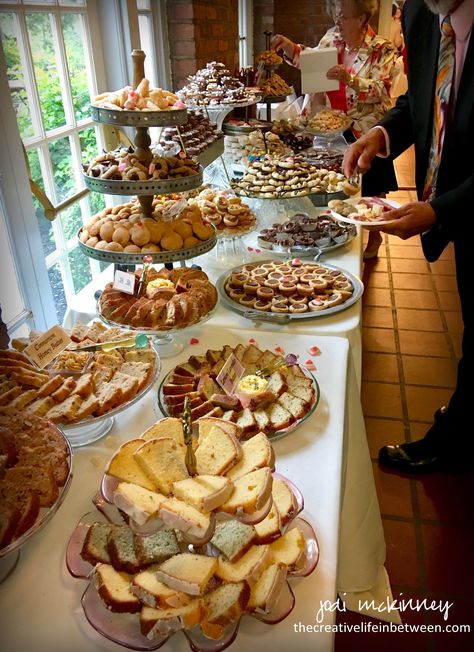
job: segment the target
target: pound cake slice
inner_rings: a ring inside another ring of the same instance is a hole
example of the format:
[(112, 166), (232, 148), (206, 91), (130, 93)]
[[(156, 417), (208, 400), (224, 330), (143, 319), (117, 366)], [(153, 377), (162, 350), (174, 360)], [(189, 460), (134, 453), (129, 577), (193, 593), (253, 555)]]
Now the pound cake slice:
[(287, 532), (281, 537), (270, 544), (270, 550), (271, 556), (274, 562), (279, 562), (285, 564), (290, 570), (297, 567), (305, 555), (305, 542), (304, 535), (297, 526)]
[(213, 576), (217, 568), (217, 558), (189, 553), (182, 553), (172, 557), (161, 564), (156, 571), (157, 579), (165, 583), (169, 587), (193, 595), (201, 596), (206, 592), (209, 581)]
[(134, 535), (131, 529), (125, 525), (116, 525), (110, 532), (107, 539), (107, 547), (112, 565), (116, 570), (134, 574), (140, 570), (140, 563), (137, 558), (134, 543)]
[(272, 560), (269, 545), (254, 545), (241, 557), (236, 561), (233, 562), (227, 561), (219, 557), (216, 572), (216, 576), (227, 582), (239, 582), (244, 580), (251, 584), (255, 582), (263, 571)]
[(273, 503), (269, 513), (263, 520), (255, 524), (255, 528), (257, 535), (257, 543), (268, 543), (281, 535), (281, 524), (278, 509), (275, 503)]
[(81, 558), (93, 565), (99, 562), (107, 564), (111, 564), (110, 556), (108, 550), (108, 538), (112, 530), (115, 526), (109, 523), (96, 522), (91, 525), (88, 530), (85, 538), (81, 552)]
[(143, 607), (140, 616), (140, 627), (141, 631), (148, 639), (152, 640), (157, 637), (168, 636), (177, 631), (184, 629), (191, 629), (199, 623), (201, 618), (201, 599), (194, 599), (186, 605), (174, 608), (157, 609), (149, 607)]
[(114, 491), (113, 496), (113, 501), (117, 508), (124, 512), (138, 525), (143, 525), (151, 519), (157, 517), (162, 504), (166, 498), (160, 493), (150, 491), (136, 484), (121, 482)]
[(134, 453), (134, 458), (143, 471), (148, 477), (158, 488), (162, 492), (166, 495), (171, 495), (173, 487), (173, 482), (184, 479), (189, 475), (185, 464), (183, 451), (182, 447), (177, 444), (175, 440), (169, 437), (157, 439), (151, 439), (142, 444)]
[(277, 508), (282, 526), (286, 525), (293, 517), (297, 508), (296, 499), (286, 482), (280, 478), (275, 477), (273, 478), (272, 493), (273, 501)]
[(198, 538), (204, 538), (208, 536), (210, 529), (213, 525), (213, 521), (210, 514), (206, 514), (201, 512), (194, 507), (179, 499), (174, 497), (170, 497), (165, 500), (160, 509), (159, 516), (167, 526), (181, 531)]
[(110, 610), (114, 612), (125, 613), (137, 613), (141, 611), (141, 604), (139, 600), (130, 590), (130, 584), (131, 576), (125, 573), (116, 571), (111, 565), (99, 563), (95, 568), (92, 577), (92, 582), (97, 589), (100, 596)]
[(141, 436), (142, 439), (146, 441), (150, 439), (157, 439), (165, 437), (174, 439), (181, 447), (185, 447), (182, 427), (182, 423), (180, 419), (172, 417), (167, 417), (150, 426)]
[(238, 440), (242, 437), (242, 429), (234, 423), (222, 419), (210, 417), (201, 417), (198, 422), (198, 427), (199, 437), (208, 435), (209, 431), (213, 426), (217, 426)]
[(174, 555), (179, 553), (180, 551), (175, 531), (171, 529), (162, 529), (152, 534), (144, 536), (134, 534), (134, 547), (137, 558), (141, 566), (162, 562)]
[(225, 583), (218, 587), (213, 591), (206, 595), (203, 601), (203, 616), (201, 624), (201, 629), (204, 635), (208, 638), (217, 640), (221, 638), (224, 633), (225, 628), (231, 623), (237, 621), (246, 609), (250, 593), (248, 585), (244, 581), (233, 583)]
[(209, 475), (199, 475), (194, 477), (185, 479), (173, 483), (173, 492), (174, 496), (195, 507), (200, 511), (206, 513), (210, 512), (215, 509), (228, 500), (233, 490), (233, 483), (227, 478), (221, 476)]
[(256, 541), (256, 531), (253, 525), (243, 523), (235, 519), (229, 519), (231, 520), (221, 521), (216, 524), (215, 531), (210, 543), (229, 561), (234, 561), (241, 557)]
[(195, 452), (196, 458), (196, 465), (198, 474), (222, 475), (232, 467), (240, 458), (242, 454), (241, 446), (238, 440), (234, 436), (219, 426), (213, 426), (207, 431), (200, 431), (199, 435), (198, 446)]
[(132, 578), (130, 588), (133, 594), (137, 596), (144, 605), (157, 609), (167, 609), (185, 606), (190, 600), (190, 596), (182, 592), (170, 588), (158, 580), (155, 572), (158, 568), (158, 564), (154, 564), (145, 570), (139, 573)]
[(153, 491), (157, 489), (157, 485), (149, 479), (135, 459), (134, 455), (135, 451), (143, 445), (143, 439), (133, 439), (121, 445), (110, 461), (106, 470), (106, 473), (120, 480), (140, 485), (148, 490)]
[(274, 451), (266, 435), (260, 432), (242, 443), (242, 458), (227, 472), (226, 477), (235, 480), (250, 472), (259, 468), (270, 467), (273, 471), (274, 465)]
[(265, 569), (256, 583), (252, 586), (250, 596), (247, 607), (249, 611), (258, 611), (266, 613), (271, 613), (279, 597), (287, 576), (287, 566), (281, 563), (275, 563)]
[(234, 490), (228, 501), (221, 506), (221, 511), (227, 512), (233, 514), (240, 510), (246, 513), (252, 513), (264, 507), (267, 502), (271, 497), (272, 483), (272, 477), (270, 468), (266, 467), (248, 473), (234, 481)]

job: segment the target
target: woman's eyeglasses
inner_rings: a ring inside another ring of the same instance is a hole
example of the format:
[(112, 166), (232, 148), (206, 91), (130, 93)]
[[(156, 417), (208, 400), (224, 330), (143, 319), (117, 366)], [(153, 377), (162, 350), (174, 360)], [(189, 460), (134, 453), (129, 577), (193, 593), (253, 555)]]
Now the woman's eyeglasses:
[(359, 17), (357, 16), (346, 16), (340, 13), (336, 13), (332, 15), (333, 20), (335, 23), (344, 22), (350, 19), (357, 18)]

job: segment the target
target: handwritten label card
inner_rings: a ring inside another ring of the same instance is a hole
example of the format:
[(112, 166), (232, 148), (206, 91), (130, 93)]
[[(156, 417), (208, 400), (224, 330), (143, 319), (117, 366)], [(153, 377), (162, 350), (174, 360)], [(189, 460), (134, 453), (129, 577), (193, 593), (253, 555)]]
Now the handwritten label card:
[(135, 274), (118, 270), (115, 271), (114, 279), (113, 288), (128, 294), (134, 294), (135, 288)]
[(64, 329), (56, 325), (36, 339), (22, 351), (42, 370), (47, 365), (72, 342), (70, 338)]
[(338, 90), (340, 81), (327, 79), (326, 74), (329, 69), (337, 64), (337, 52), (336, 48), (316, 48), (314, 49), (306, 49), (301, 52), (299, 64), (301, 70), (302, 92), (304, 93), (321, 92)]
[(231, 354), (218, 375), (216, 379), (217, 383), (221, 386), (228, 395), (232, 395), (234, 393), (238, 383), (244, 374), (245, 368), (235, 356)]

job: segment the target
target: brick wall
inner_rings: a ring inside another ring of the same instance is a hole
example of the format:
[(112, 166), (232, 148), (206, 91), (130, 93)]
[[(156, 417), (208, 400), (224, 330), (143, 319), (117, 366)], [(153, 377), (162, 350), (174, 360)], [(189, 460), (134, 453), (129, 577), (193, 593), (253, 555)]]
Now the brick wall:
[(167, 0), (167, 15), (171, 63), (172, 83), (174, 91), (180, 88), (187, 82), (187, 76), (193, 74), (211, 60), (224, 63), (232, 73), (238, 64), (238, 0)]

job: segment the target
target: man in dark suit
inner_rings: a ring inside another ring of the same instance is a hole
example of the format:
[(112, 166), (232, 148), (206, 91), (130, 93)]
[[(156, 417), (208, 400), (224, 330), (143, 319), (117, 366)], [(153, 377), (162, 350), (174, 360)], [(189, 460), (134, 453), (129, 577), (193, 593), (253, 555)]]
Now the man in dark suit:
[[(471, 224), (474, 219), (474, 65), (474, 0), (407, 0), (404, 6), (403, 19), (408, 69), (408, 91), (379, 123), (347, 150), (343, 164), (346, 175), (351, 176), (357, 168), (363, 173), (376, 155), (396, 157), (414, 143), (416, 160), (416, 184), (419, 201), (407, 204), (385, 216), (394, 219), (394, 223), (377, 229), (404, 239), (420, 234), (425, 258), (430, 262), (437, 260), (448, 243), (454, 243), (458, 287), (464, 325), (462, 356), (459, 362), (456, 388), (447, 407), (440, 408), (434, 415), (434, 422), (423, 439), (405, 444), (383, 447), (379, 454), (379, 463), (392, 469), (408, 472), (430, 471), (441, 468), (458, 468), (472, 462), (474, 437), (471, 414), (467, 407), (474, 401), (469, 387), (474, 379), (474, 292), (471, 279), (474, 259)], [(449, 101), (442, 108), (446, 111), (438, 155), (433, 157), (434, 133), (439, 122), (439, 84), (442, 56), (440, 52), (441, 32), (446, 14), (452, 27), (451, 78)], [(434, 183), (427, 182), (434, 168), (435, 172)]]

